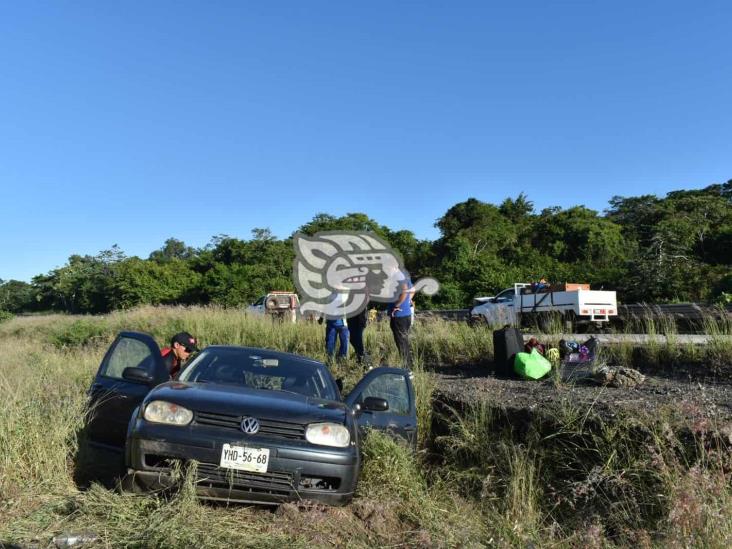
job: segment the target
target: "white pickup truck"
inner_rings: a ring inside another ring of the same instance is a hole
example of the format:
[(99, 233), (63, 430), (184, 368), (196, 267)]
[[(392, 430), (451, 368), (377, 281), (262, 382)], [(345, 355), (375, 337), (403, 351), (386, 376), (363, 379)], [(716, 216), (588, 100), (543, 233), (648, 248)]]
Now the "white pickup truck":
[(566, 284), (556, 287), (550, 287), (534, 291), (531, 284), (517, 283), (495, 296), (476, 298), (476, 303), (470, 312), (470, 320), (481, 320), (493, 325), (511, 325), (518, 326), (533, 323), (545, 327), (552, 317), (574, 324), (594, 323), (598, 325), (609, 322), (610, 317), (617, 316), (616, 291), (590, 290), (588, 284)]

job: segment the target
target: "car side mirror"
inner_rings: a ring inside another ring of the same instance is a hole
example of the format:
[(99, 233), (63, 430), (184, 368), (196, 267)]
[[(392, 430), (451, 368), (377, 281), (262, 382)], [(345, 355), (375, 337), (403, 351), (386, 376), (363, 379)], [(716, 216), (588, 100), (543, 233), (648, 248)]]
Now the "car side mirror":
[(337, 380), (336, 378), (336, 384), (338, 388), (339, 392), (343, 393), (343, 380), (342, 378), (338, 378)]
[(363, 409), (366, 411), (379, 412), (388, 411), (389, 407), (388, 401), (382, 398), (376, 397), (366, 397), (363, 403)]
[(122, 375), (123, 379), (131, 382), (145, 384), (151, 384), (154, 380), (153, 376), (146, 370), (142, 368), (134, 367), (128, 367), (124, 369)]

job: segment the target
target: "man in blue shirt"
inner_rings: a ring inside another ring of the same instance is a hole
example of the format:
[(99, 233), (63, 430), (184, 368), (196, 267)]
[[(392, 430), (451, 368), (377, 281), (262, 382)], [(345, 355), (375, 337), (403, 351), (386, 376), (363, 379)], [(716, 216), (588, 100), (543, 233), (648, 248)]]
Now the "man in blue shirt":
[(387, 310), (390, 318), (390, 325), (396, 345), (402, 359), (404, 365), (409, 369), (412, 365), (412, 361), (409, 340), (409, 333), (411, 326), (412, 296), (412, 284), (410, 278), (406, 277), (399, 282), (398, 288), (399, 292), (396, 302), (390, 303)]

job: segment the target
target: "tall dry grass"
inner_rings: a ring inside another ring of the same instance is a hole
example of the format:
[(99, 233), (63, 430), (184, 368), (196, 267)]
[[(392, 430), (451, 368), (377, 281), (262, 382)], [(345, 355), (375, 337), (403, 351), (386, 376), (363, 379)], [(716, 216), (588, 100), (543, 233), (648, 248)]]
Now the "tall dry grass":
[[(370, 546), (410, 542), (413, 529), (426, 539), (454, 538), (470, 545), (484, 540), (478, 513), (453, 494), (454, 512), (442, 517), (443, 493), (425, 489), (424, 478), (418, 481), (426, 502), (391, 500), (386, 507), (378, 498), (387, 497), (388, 487), (399, 471), (381, 470), (382, 492), (360, 496), (350, 509), (287, 505), (275, 513), (255, 507), (201, 504), (184, 488), (168, 497), (134, 496), (95, 483), (88, 489), (78, 485), (79, 445), (85, 418), (86, 391), (109, 344), (120, 330), (136, 330), (151, 333), (162, 346), (173, 333), (184, 329), (199, 336), (203, 345), (224, 343), (268, 347), (324, 359), (324, 328), (316, 324), (283, 324), (246, 316), (239, 311), (219, 308), (144, 308), (97, 317), (57, 315), (11, 319), (0, 325), (0, 399), (3, 404), (0, 427), (0, 546), (6, 542), (47, 544), (53, 536), (66, 532), (94, 532), (102, 545), (138, 547), (324, 546), (329, 545)], [(446, 327), (418, 325), (414, 331), (415, 381), (422, 441), (429, 430), (433, 382), (422, 366), (429, 360), (449, 356), (455, 340), (445, 345), (439, 341)], [(366, 330), (366, 345), (375, 364), (400, 362), (387, 323), (377, 323)], [(422, 475), (419, 458), (377, 437), (365, 444), (375, 445), (372, 456), (387, 448), (393, 459), (417, 472), (405, 482), (412, 483)], [(351, 386), (361, 377), (363, 370), (353, 359), (330, 367)], [(476, 528), (465, 533), (462, 526), (465, 513), (473, 517)], [(364, 489), (375, 485), (374, 474), (364, 471)], [(461, 359), (482, 351), (463, 349)], [(461, 337), (472, 340), (475, 336), (465, 329)], [(413, 514), (419, 506), (432, 511)]]
[[(644, 424), (628, 417), (605, 423), (569, 401), (530, 420), (513, 417), (497, 403), (485, 402), (438, 419), (448, 430), (437, 439), (429, 432), (435, 418), (431, 400), (435, 387), (431, 367), (491, 361), (492, 353), (490, 329), (440, 321), (418, 322), (412, 336), (422, 449), (415, 456), (386, 437), (370, 436), (363, 449), (365, 456), (358, 496), (347, 508), (326, 508), (304, 504), (288, 504), (273, 512), (254, 507), (204, 504), (193, 498), (189, 476), (178, 492), (165, 496), (133, 496), (96, 484), (82, 490), (75, 481), (79, 435), (84, 423), (85, 392), (109, 343), (120, 330), (149, 331), (161, 344), (182, 328), (198, 335), (204, 344), (227, 343), (269, 347), (324, 359), (323, 327), (316, 324), (289, 325), (245, 317), (240, 311), (215, 308), (145, 308), (97, 317), (48, 316), (11, 319), (0, 324), (0, 467), (0, 541), (47, 546), (53, 536), (66, 532), (94, 532), (100, 545), (112, 547), (163, 547), (480, 546), (602, 547), (614, 544), (667, 547), (725, 547), (732, 538), (732, 498), (728, 449), (712, 438), (681, 441), (660, 424)], [(377, 323), (366, 330), (366, 347), (375, 364), (400, 362), (387, 323)], [(351, 387), (363, 372), (353, 360), (330, 365)]]

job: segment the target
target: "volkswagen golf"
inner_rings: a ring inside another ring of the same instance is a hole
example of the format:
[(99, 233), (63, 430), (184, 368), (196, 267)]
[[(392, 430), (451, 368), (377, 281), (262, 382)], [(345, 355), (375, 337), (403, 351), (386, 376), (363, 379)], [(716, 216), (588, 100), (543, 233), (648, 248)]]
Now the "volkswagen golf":
[(345, 399), (325, 364), (303, 356), (258, 348), (231, 346), (209, 346), (192, 358), (175, 380), (171, 380), (161, 358), (159, 347), (152, 336), (143, 333), (121, 332), (104, 357), (89, 392), (91, 409), (87, 429), (89, 444), (124, 453), (127, 472), (123, 485), (135, 490), (156, 490), (174, 485), (176, 469), (194, 462), (198, 496), (209, 499), (274, 504), (292, 500), (309, 499), (333, 505), (346, 504), (354, 495), (360, 468), (359, 444), (368, 428), (383, 431), (414, 446), (417, 433), (415, 394), (409, 370), (381, 366), (369, 371)]

